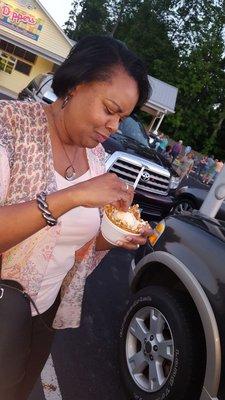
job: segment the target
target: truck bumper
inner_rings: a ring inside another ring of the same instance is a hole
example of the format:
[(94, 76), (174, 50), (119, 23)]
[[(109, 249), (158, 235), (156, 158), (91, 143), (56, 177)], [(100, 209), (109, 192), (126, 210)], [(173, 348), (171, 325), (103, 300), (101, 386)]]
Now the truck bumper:
[(136, 189), (134, 197), (134, 203), (138, 203), (140, 207), (142, 210), (142, 215), (143, 219), (151, 220), (155, 220), (157, 221), (167, 216), (171, 210), (174, 205), (175, 199), (173, 196), (162, 196), (156, 194), (150, 193), (147, 196), (145, 191), (143, 194), (143, 192)]

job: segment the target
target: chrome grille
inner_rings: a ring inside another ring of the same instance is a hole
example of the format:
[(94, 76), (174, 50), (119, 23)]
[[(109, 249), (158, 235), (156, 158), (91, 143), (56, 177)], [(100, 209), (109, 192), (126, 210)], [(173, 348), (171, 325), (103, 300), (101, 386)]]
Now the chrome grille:
[[(134, 164), (134, 163), (127, 160), (123, 160), (122, 158), (117, 158), (114, 163), (110, 166), (109, 171), (115, 173), (122, 179), (134, 186), (134, 187), (144, 191), (145, 192), (149, 192), (162, 195), (167, 195), (169, 190), (169, 184), (170, 178), (162, 175), (153, 171), (149, 168), (144, 167), (141, 165)], [(149, 178), (146, 182), (142, 178), (146, 172)]]

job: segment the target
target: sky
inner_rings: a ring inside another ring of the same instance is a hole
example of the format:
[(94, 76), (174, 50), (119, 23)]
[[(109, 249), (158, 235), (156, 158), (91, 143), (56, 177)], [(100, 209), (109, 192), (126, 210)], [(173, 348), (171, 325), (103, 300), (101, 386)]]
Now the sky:
[(69, 12), (71, 10), (71, 6), (72, 0), (40, 0), (40, 1), (45, 8), (58, 24), (61, 28), (65, 22), (68, 18)]

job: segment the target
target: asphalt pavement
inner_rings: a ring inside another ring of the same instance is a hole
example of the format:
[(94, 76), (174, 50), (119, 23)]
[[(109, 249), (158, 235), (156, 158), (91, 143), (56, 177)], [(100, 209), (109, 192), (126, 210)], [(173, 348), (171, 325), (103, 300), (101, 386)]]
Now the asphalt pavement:
[(118, 360), (118, 340), (121, 323), (128, 300), (129, 294), (128, 275), (132, 254), (124, 250), (118, 249), (111, 251), (88, 279), (86, 284), (81, 322), (81, 326), (77, 329), (69, 329), (57, 332), (52, 349), (52, 356), (55, 373), (48, 364), (45, 369), (50, 371), (46, 377), (42, 375), (42, 382), (38, 382), (29, 400), (76, 400), (97, 400), (101, 399), (108, 400), (127, 400), (123, 390), (119, 375)]

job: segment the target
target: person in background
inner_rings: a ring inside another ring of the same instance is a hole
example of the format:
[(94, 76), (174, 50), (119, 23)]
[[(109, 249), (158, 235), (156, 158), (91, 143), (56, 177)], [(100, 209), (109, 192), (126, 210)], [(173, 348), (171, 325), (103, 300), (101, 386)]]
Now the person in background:
[[(111, 37), (93, 35), (81, 39), (71, 50), (67, 58), (57, 70), (53, 78), (52, 88), (57, 97), (56, 101), (50, 105), (37, 102), (13, 101), (0, 101), (0, 253), (2, 257), (1, 275), (2, 279), (16, 280), (36, 304), (42, 318), (33, 309), (30, 324), (23, 329), (30, 329), (30, 349), (27, 355), (22, 347), (18, 347), (10, 367), (8, 355), (20, 338), (13, 338), (13, 332), (4, 340), (5, 359), (1, 361), (1, 382), (4, 382), (4, 376), (10, 368), (15, 379), (10, 380), (6, 376), (7, 386), (0, 386), (0, 399), (5, 400), (26, 400), (34, 385), (49, 355), (55, 329), (77, 328), (80, 324), (84, 287), (87, 278), (112, 246), (102, 235), (100, 230), (102, 210), (105, 205), (110, 204), (123, 211), (127, 211), (133, 199), (133, 188), (113, 173), (105, 173), (105, 153), (102, 144), (108, 137), (118, 129), (120, 121), (132, 113), (135, 107), (140, 107), (149, 99), (150, 87), (146, 68), (142, 61), (121, 42)], [(117, 246), (129, 250), (134, 250), (145, 243), (151, 231), (146, 226), (140, 235), (133, 238), (128, 234), (126, 238), (117, 242)], [(24, 363), (19, 362), (23, 358)]]
[(218, 160), (217, 164), (215, 168), (215, 173), (216, 171), (214, 178), (215, 179), (216, 179), (218, 175), (221, 171), (224, 165), (224, 162), (222, 160)]
[(163, 153), (165, 151), (168, 144), (168, 140), (165, 135), (164, 137), (163, 135), (162, 139), (159, 144), (158, 149), (157, 147), (158, 152)]
[(207, 162), (205, 166), (204, 173), (202, 178), (202, 182), (205, 183), (209, 180), (211, 175), (213, 175), (215, 171), (214, 166), (215, 164), (214, 155), (210, 155), (212, 156), (209, 156)]
[(183, 141), (181, 140), (178, 141), (180, 142), (175, 143), (172, 148), (171, 152), (172, 158), (172, 162), (176, 161), (175, 160), (179, 155), (182, 151), (182, 147)]
[(167, 145), (165, 151), (162, 152), (162, 154), (167, 161), (172, 162), (172, 157), (171, 153), (172, 147), (173, 146)]
[(177, 172), (180, 177), (180, 183), (186, 175), (187, 178), (192, 169), (194, 164), (194, 160), (193, 158), (194, 156), (192, 152), (191, 152), (186, 155), (185, 155), (181, 158), (179, 168), (178, 166)]
[(208, 156), (203, 156), (198, 163), (197, 167), (196, 172), (197, 177), (200, 177), (202, 173), (203, 174), (205, 172), (206, 164), (207, 166)]
[(160, 144), (163, 139), (164, 135), (163, 133), (160, 133), (154, 140), (152, 143), (151, 147), (152, 147), (157, 151)]
[(218, 175), (221, 171), (223, 167), (223, 162), (218, 160), (219, 159), (215, 159), (215, 162), (213, 166), (209, 169), (208, 174), (204, 177), (204, 181), (203, 183), (209, 184), (213, 180), (215, 180)]
[(185, 148), (184, 154), (185, 156), (189, 153), (191, 152), (192, 148), (191, 146), (187, 145)]

